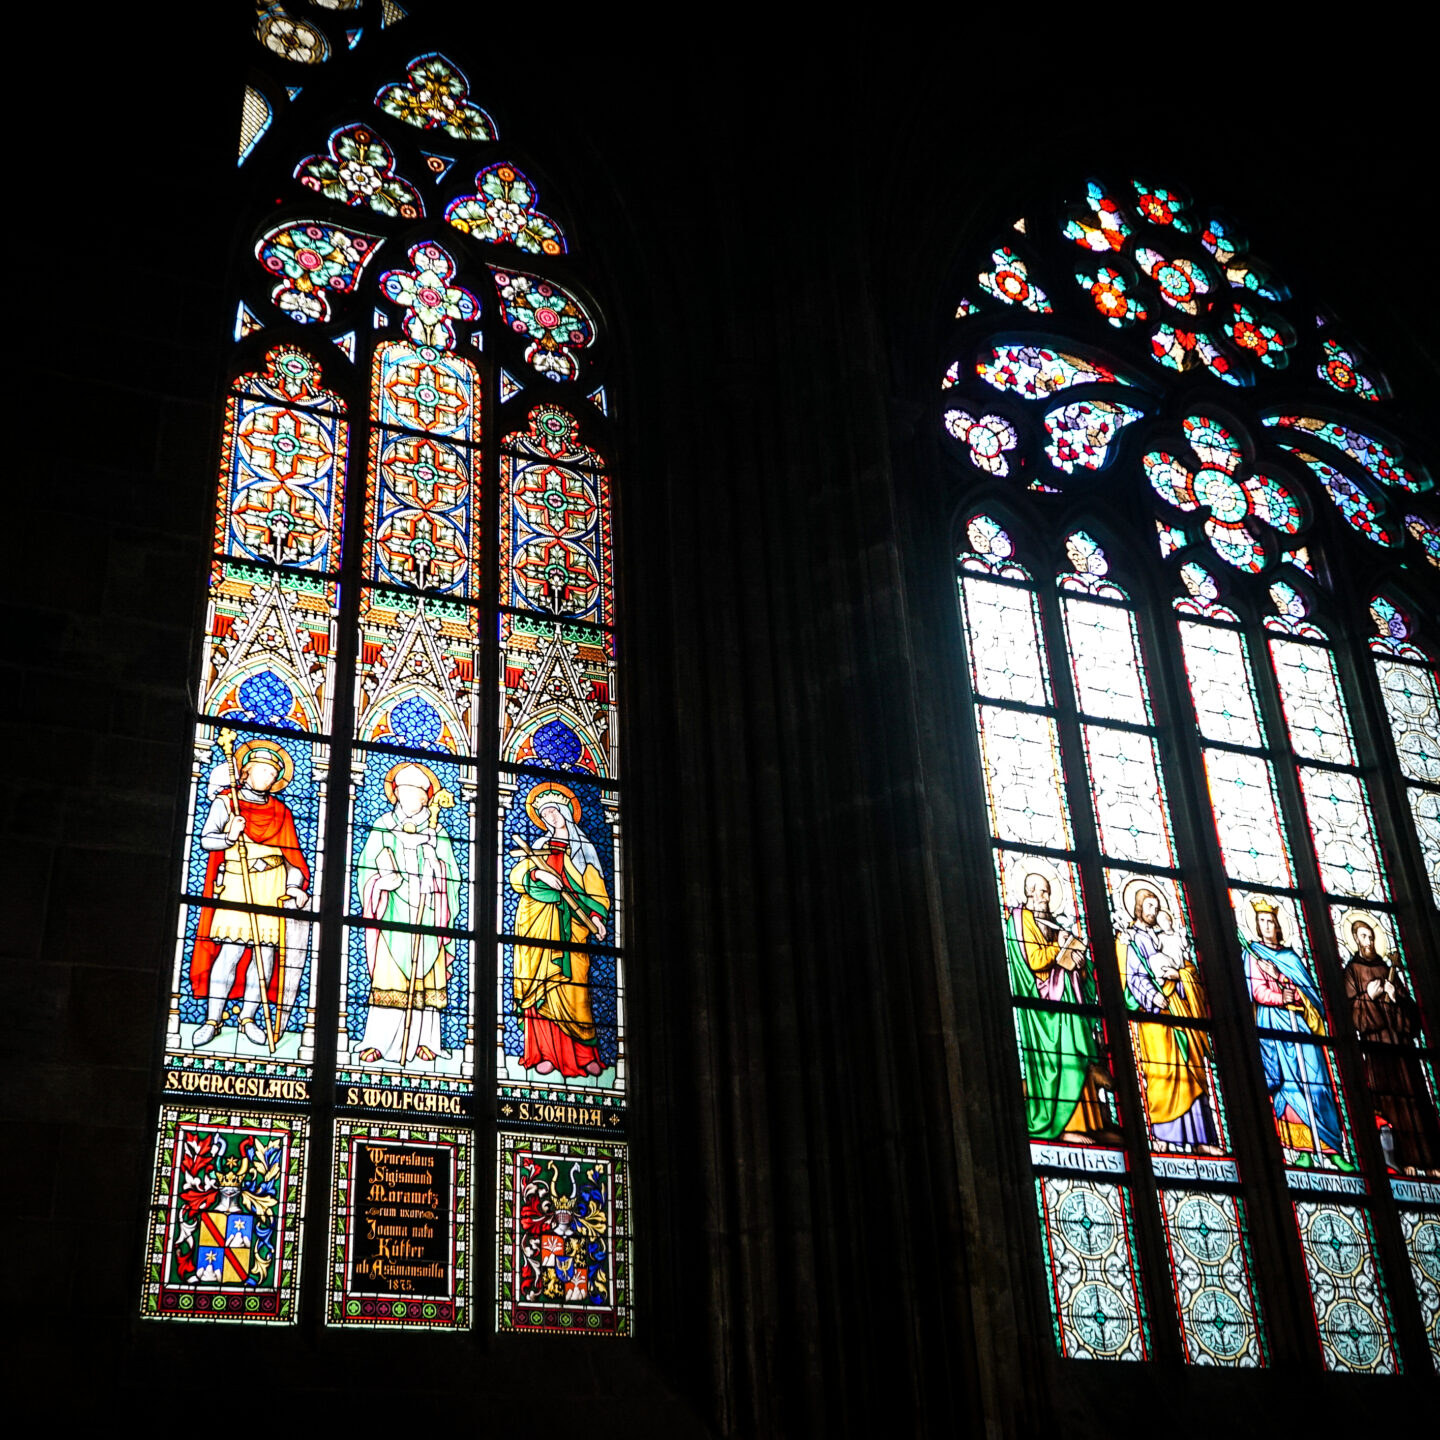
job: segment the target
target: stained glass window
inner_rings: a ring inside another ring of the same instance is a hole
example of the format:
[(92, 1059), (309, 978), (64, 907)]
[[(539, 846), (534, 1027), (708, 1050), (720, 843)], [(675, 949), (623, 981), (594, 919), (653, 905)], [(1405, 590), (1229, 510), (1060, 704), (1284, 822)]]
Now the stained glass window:
[[(241, 160), (258, 167), (260, 237), (238, 278), (233, 376), (221, 423), (213, 547), (194, 719), (143, 1314), (167, 1318), (293, 1323), (308, 1304), (331, 1326), (449, 1331), (470, 1329), (493, 1276), (497, 1327), (626, 1335), (632, 1318), (624, 968), (625, 877), (617, 716), (617, 614), (604, 336), (575, 295), (583, 264), (523, 173), (492, 153), (496, 130), (455, 60), (429, 51), (315, 131), (252, 85), (244, 98)], [(256, 20), (259, 46), (292, 64), (316, 65), (367, 34), (267, 4)], [(501, 1176), (476, 1169), (487, 1126), (501, 1154)], [(498, 243), (528, 252), (525, 273), (492, 265)]]
[(1382, 594), (1372, 598), (1369, 609), (1378, 633), (1368, 641), (1381, 694), (1434, 904), (1440, 908), (1440, 690), (1435, 666), (1428, 652), (1408, 638), (1412, 624), (1404, 612)]
[[(1110, 579), (1104, 549), (1085, 531), (1070, 534), (1057, 590), (1061, 634), (1069, 662), (1068, 688), (1050, 674), (1042, 632), (1042, 595), (1013, 556), (1009, 537), (990, 516), (973, 517), (958, 570), (1002, 916), (1004, 944), (1057, 1343), (1065, 1356), (1141, 1360), (1153, 1352), (1133, 1216), (1135, 1167), (1158, 1192), (1174, 1299), (1187, 1354), (1194, 1363), (1252, 1366), (1265, 1363), (1265, 1343), (1248, 1255), (1248, 1238), (1187, 892), (1177, 853), (1136, 616), (1124, 590)], [(1115, 962), (1097, 962), (1087, 911), (1098, 912), (1113, 941)], [(1090, 795), (1091, 822), (1069, 815), (1066, 786), (1079, 778)], [(1194, 1228), (1212, 1208), (1227, 1228), (1209, 1254)], [(1092, 822), (1102, 863), (1083, 862), (1078, 847)], [(1205, 1182), (1201, 1193), (1177, 1188), (1186, 1180)]]
[[(1382, 1375), (1404, 1368), (1397, 1302), (1436, 1344), (1440, 1124), (1425, 972), (1440, 894), (1440, 698), (1433, 655), (1415, 639), (1416, 615), (1439, 611), (1440, 536), (1430, 470), (1404, 431), (1381, 372), (1270, 264), (1237, 226), (1176, 187), (1118, 177), (1088, 181), (1064, 205), (977, 249), (939, 382), (936, 436), (973, 492), (958, 573), (968, 671), (1057, 1348), (1068, 1357), (1147, 1359), (1177, 1347), (1189, 1364), (1267, 1365), (1270, 1353), (1250, 1236), (1255, 1166), (1288, 1192), (1296, 1251), (1257, 1266), (1309, 1298), (1316, 1366)], [(1402, 605), (1379, 585), (1384, 576), (1429, 598)], [(1161, 614), (1150, 607), (1157, 582), (1174, 602)], [(1053, 593), (1040, 556), (1060, 563)], [(1036, 538), (1015, 554), (1020, 523)]]

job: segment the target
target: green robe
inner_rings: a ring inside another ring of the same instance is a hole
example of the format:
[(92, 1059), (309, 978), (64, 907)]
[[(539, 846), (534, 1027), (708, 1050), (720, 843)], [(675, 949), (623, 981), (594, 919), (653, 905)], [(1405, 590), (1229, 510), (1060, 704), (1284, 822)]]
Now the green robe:
[[(1043, 1010), (1017, 1004), (1014, 1011), (1026, 1099), (1028, 1135), (1034, 1140), (1056, 1140), (1067, 1128), (1079, 1104), (1092, 1066), (1099, 1063), (1099, 1052), (1093, 1032), (1094, 1020), (1077, 1014)], [(1026, 940), (1019, 932), (1029, 914), (1018, 907), (1007, 912), (1005, 923), (1006, 952), (1013, 997), (1028, 1000), (1060, 999), (1079, 1003), (1080, 997), (1073, 971), (1055, 987), (1060, 993), (1042, 995), (1034, 972), (1026, 957)], [(1037, 928), (1029, 938), (1030, 954), (1052, 952), (1059, 948), (1041, 941)]]

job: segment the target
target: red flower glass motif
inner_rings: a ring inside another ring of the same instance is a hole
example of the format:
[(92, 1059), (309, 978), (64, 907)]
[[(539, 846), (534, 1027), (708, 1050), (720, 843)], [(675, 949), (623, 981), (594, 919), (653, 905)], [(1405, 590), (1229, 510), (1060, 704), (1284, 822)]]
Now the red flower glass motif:
[(1225, 333), (1238, 348), (1249, 353), (1271, 368), (1284, 368), (1288, 363), (1288, 351), (1295, 343), (1295, 333), (1278, 316), (1270, 315), (1263, 319), (1247, 306), (1238, 302), (1233, 305), (1232, 317), (1224, 322)]
[(1076, 271), (1076, 281), (1088, 290), (1097, 309), (1113, 326), (1122, 327), (1145, 319), (1148, 313), (1141, 301), (1127, 293), (1128, 283), (1123, 273), (1115, 267), (1101, 265), (1093, 274)]
[(1190, 234), (1193, 228), (1193, 221), (1183, 212), (1189, 209), (1189, 202), (1176, 193), (1164, 188), (1147, 186), (1137, 179), (1132, 182), (1137, 195), (1136, 206), (1146, 220), (1155, 225), (1172, 227), (1181, 233)]
[(1010, 304), (1017, 304), (1037, 314), (1051, 313), (1052, 307), (1043, 291), (1030, 280), (1025, 261), (1008, 247), (999, 247), (992, 254), (993, 271), (981, 272), (977, 278), (981, 288), (996, 298)]
[(1379, 386), (1360, 369), (1355, 355), (1337, 340), (1327, 338), (1323, 342), (1323, 359), (1316, 372), (1318, 377), (1337, 391), (1352, 398), (1377, 401), (1383, 398)]

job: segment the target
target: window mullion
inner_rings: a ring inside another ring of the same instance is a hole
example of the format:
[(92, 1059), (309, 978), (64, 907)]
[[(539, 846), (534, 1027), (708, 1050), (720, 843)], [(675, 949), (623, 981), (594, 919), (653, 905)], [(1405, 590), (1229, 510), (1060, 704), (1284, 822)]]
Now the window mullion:
[(1183, 828), (1195, 862), (1198, 924), (1215, 958), (1209, 976), (1210, 991), (1223, 993), (1223, 1003), (1212, 1005), (1212, 1025), (1221, 1037), (1233, 1101), (1232, 1122), (1243, 1105), (1243, 1119), (1235, 1126), (1244, 1192), (1252, 1202), (1247, 1209), (1255, 1236), (1254, 1259), (1260, 1278), (1267, 1329), (1279, 1359), (1310, 1355), (1312, 1326), (1303, 1253), (1290, 1215), (1291, 1197), (1285, 1183), (1283, 1158), (1275, 1141), (1270, 1102), (1243, 961), (1236, 942), (1235, 915), (1229, 902), (1232, 886), (1213, 819), (1204, 751), (1211, 748), (1258, 756), (1273, 764), (1270, 750), (1204, 738), (1197, 724), (1194, 697), (1173, 613), (1161, 624), (1163, 660), (1154, 670), (1164, 681), (1173, 715), (1177, 773), (1188, 793), (1176, 829)]
[[(1376, 1127), (1369, 1122), (1364, 1064), (1349, 1015), (1327, 898), (1298, 772), (1307, 762), (1295, 751), (1270, 645), (1272, 633), (1253, 624), (1246, 626), (1262, 717), (1272, 740), (1278, 796), (1288, 834), (1292, 837), (1292, 855), (1310, 924), (1312, 958), (1334, 1021), (1330, 1036), (1350, 1112), (1350, 1132), (1367, 1186), (1359, 1206), (1369, 1217), (1375, 1233), (1381, 1305), (1392, 1324), (1399, 1318), (1402, 1354), (1414, 1354), (1408, 1289), (1404, 1249), (1387, 1184), (1387, 1170)], [(1358, 766), (1336, 767), (1346, 773), (1359, 776)]]
[[(301, 1276), (301, 1323), (308, 1334), (317, 1335), (326, 1324), (326, 1295), (330, 1269), (332, 1173), (336, 1108), (337, 1019), (340, 1007), (340, 976), (347, 936), (343, 918), (347, 905), (349, 811), (358, 628), (359, 583), (370, 458), (370, 422), (366, 405), (356, 404), (351, 419), (340, 569), (339, 618), (333, 683), (330, 794), (324, 851), (325, 885), (315, 976), (316, 1002), (315, 1074), (312, 1084), (312, 1135), (305, 1226), (308, 1255)], [(368, 363), (356, 367), (361, 376), (369, 375)]]
[(1156, 1359), (1176, 1363), (1182, 1359), (1183, 1346), (1168, 1273), (1166, 1234), (1161, 1220), (1159, 1188), (1149, 1158), (1145, 1105), (1139, 1087), (1136, 1057), (1125, 1002), (1124, 982), (1111, 958), (1116, 955), (1116, 941), (1105, 877), (1105, 865), (1092, 794), (1093, 781), (1084, 736), (1085, 724), (1154, 739), (1151, 727), (1133, 727), (1082, 718), (1072, 679), (1069, 645), (1062, 616), (1063, 600), (1052, 584), (1037, 586), (1043, 635), (1050, 655), (1058, 658), (1052, 669), (1056, 717), (1065, 764), (1066, 788), (1090, 924), (1091, 949), (1104, 1020), (1110, 1069), (1120, 1109), (1135, 1223), (1141, 1237), (1138, 1281), (1144, 1288)]

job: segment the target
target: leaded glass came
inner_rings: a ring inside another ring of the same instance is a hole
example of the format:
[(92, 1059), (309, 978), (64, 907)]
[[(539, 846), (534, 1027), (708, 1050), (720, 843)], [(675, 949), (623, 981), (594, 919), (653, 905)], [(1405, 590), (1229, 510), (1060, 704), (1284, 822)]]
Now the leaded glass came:
[[(628, 1334), (632, 1315), (624, 972), (625, 880), (617, 731), (616, 596), (605, 338), (578, 297), (582, 263), (522, 172), (487, 149), (497, 130), (454, 60), (430, 51), (348, 95), (344, 121), (314, 131), (253, 86), (246, 93), (240, 155), (262, 188), (260, 237), (238, 276), (233, 378), (224, 410), (201, 672), (198, 677), (143, 1313), (149, 1317), (294, 1324), (308, 1305), (331, 1327), (469, 1330), (493, 1274), (496, 1326), (577, 1334)], [(257, 41), (289, 62), (318, 65), (365, 37), (270, 6), (260, 16)], [(504, 1156), (500, 1193), (476, 1159), (491, 1138)], [(525, 272), (496, 268), (497, 245), (527, 251)]]
[[(1003, 914), (1002, 930), (1057, 1346), (1063, 1356), (1140, 1360), (1165, 1350), (1166, 1315), (1144, 1305), (1168, 1271), (1178, 1347), (1189, 1364), (1265, 1366), (1270, 1352), (1249, 1237), (1255, 1164), (1287, 1190), (1320, 1364), (1334, 1370), (1390, 1375), (1402, 1369), (1391, 1296), (1409, 1282), (1434, 1353), (1433, 1217), (1440, 1202), (1440, 1120), (1420, 955), (1433, 959), (1440, 870), (1440, 708), (1433, 655), (1414, 640), (1416, 608), (1386, 586), (1421, 587), (1438, 612), (1431, 473), (1401, 430), (1382, 377), (1227, 219), (1150, 180), (1093, 180), (1048, 216), (1031, 214), (970, 256), (939, 381), (935, 428), (966, 506), (958, 567), (965, 659)], [(1233, 1111), (1221, 1065), (1264, 1093), (1263, 1112)], [(1060, 571), (1054, 594), (1039, 580), (1048, 554)], [(1365, 648), (1336, 637), (1378, 631)]]

